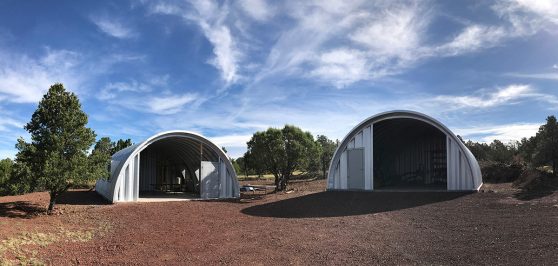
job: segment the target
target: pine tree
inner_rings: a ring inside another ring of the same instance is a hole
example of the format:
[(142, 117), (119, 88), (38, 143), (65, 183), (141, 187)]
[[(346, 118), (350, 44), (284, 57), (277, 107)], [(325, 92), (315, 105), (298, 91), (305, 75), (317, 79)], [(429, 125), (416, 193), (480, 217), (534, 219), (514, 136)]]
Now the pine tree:
[(53, 209), (57, 198), (74, 184), (85, 182), (92, 177), (88, 172), (89, 166), (87, 152), (89, 148), (95, 141), (95, 133), (87, 127), (88, 117), (81, 109), (81, 105), (78, 98), (74, 93), (66, 91), (62, 84), (58, 83), (51, 86), (40, 102), (37, 109), (33, 114), (30, 122), (25, 125), (25, 129), (31, 134), (31, 140), (32, 152), (26, 156), (26, 164), (30, 167), (39, 187), (46, 189), (50, 195), (50, 202), (48, 208), (49, 214)]

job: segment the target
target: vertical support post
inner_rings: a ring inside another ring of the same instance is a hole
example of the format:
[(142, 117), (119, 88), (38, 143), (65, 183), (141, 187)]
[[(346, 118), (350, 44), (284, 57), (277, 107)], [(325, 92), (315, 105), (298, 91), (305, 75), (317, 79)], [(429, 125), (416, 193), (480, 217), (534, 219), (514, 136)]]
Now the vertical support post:
[(203, 150), (203, 144), (204, 143), (200, 142), (200, 153), (199, 176), (199, 192), (201, 198), (202, 196), (202, 172)]

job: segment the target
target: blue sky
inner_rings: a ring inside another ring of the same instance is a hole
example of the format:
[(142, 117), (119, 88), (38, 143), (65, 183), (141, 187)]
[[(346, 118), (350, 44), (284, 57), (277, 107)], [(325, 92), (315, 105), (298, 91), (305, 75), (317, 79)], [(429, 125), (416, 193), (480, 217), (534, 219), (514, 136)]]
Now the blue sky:
[(556, 114), (558, 103), (558, 5), (554, 0), (466, 1), (274, 1), (254, 0), (228, 1), (18, 1), (2, 0), (0, 4), (0, 157), (13, 157), (17, 137), (30, 138), (22, 127), (29, 120), (41, 97), (52, 83), (61, 82), (80, 97), (84, 109), (89, 115), (89, 124), (100, 137), (131, 138), (135, 143), (163, 130), (184, 129), (201, 133), (228, 149), (231, 156), (236, 157), (245, 152), (245, 143), (253, 132), (287, 124), (294, 124), (315, 134), (323, 134), (333, 139), (341, 139), (357, 123), (378, 112), (396, 109), (408, 109), (423, 112), (440, 120), (464, 138), (488, 142), (496, 138), (506, 141), (532, 135), (548, 115)]

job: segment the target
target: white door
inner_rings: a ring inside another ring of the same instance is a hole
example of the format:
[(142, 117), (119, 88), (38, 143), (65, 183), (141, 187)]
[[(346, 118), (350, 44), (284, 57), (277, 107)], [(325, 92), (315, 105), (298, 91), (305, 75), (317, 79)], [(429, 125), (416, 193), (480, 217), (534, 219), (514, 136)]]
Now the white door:
[(347, 173), (348, 173), (347, 177), (348, 189), (365, 189), (364, 182), (364, 148), (358, 148), (356, 149), (348, 149), (347, 151), (348, 169)]
[(201, 184), (201, 193), (200, 197), (204, 199), (213, 198), (219, 198), (220, 186), (219, 187), (220, 182), (219, 171), (219, 162), (201, 161), (201, 176), (200, 180)]

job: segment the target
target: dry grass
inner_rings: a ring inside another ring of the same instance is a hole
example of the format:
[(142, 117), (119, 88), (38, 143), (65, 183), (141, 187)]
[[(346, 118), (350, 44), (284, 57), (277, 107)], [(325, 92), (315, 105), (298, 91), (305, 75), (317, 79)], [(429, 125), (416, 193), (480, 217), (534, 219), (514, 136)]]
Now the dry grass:
[(63, 242), (86, 242), (91, 240), (95, 237), (105, 235), (112, 227), (110, 224), (105, 222), (100, 224), (97, 228), (86, 230), (70, 230), (60, 227), (57, 231), (44, 233), (45, 232), (24, 232), (17, 235), (1, 241), (0, 244), (0, 266), (9, 265), (44, 265), (44, 263), (37, 258), (37, 249), (54, 243)]

